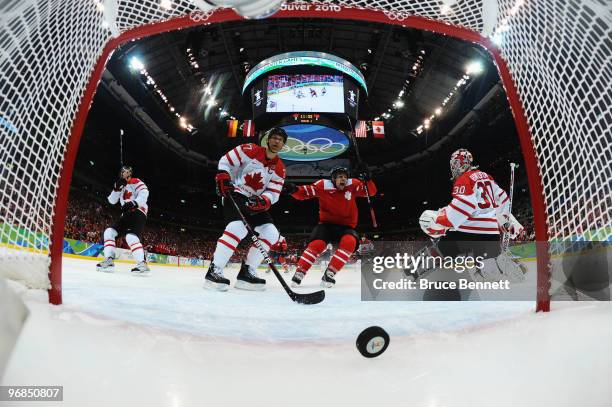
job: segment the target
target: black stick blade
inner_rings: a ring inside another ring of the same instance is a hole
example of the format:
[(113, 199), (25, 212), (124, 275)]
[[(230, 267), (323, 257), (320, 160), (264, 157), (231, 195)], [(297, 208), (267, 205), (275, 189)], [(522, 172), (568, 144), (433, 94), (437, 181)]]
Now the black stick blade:
[(325, 290), (321, 290), (316, 292), (306, 294), (302, 294), (293, 292), (288, 293), (292, 300), (297, 303), (309, 305), (321, 303), (325, 297)]

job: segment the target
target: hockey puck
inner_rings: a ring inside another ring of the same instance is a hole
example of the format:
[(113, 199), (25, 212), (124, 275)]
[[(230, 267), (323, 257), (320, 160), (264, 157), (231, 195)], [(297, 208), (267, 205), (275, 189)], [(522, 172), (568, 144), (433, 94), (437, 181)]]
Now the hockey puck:
[(383, 353), (387, 348), (390, 342), (390, 338), (386, 331), (382, 328), (377, 326), (371, 326), (360, 333), (356, 341), (357, 348), (362, 355), (367, 358), (371, 358), (376, 357)]

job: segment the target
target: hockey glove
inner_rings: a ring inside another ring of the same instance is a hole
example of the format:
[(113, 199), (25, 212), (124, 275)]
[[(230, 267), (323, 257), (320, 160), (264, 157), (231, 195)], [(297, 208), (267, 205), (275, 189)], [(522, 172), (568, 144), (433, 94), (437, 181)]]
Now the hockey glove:
[(123, 178), (119, 178), (114, 184), (114, 191), (121, 191), (121, 189), (127, 185), (127, 181)]
[(233, 185), (231, 182), (231, 178), (230, 174), (224, 171), (218, 172), (215, 178), (216, 186), (216, 192), (218, 196), (225, 197), (233, 190)]
[(123, 213), (124, 213), (130, 212), (138, 208), (138, 204), (134, 201), (128, 201), (123, 204), (122, 209)]
[(436, 221), (438, 217), (438, 211), (429, 210), (425, 210), (419, 218), (419, 222), (422, 230), (429, 236), (433, 238), (439, 238), (445, 235), (446, 231), (450, 228), (440, 224)]
[(290, 182), (285, 182), (281, 193), (284, 195), (291, 195), (298, 191), (298, 186)]
[(246, 208), (251, 212), (256, 213), (266, 211), (271, 207), (271, 203), (268, 197), (262, 196), (250, 196), (246, 204)]
[(363, 182), (366, 183), (370, 180), (371, 180), (371, 173), (366, 164), (362, 163), (357, 166), (356, 171), (357, 169), (357, 178)]

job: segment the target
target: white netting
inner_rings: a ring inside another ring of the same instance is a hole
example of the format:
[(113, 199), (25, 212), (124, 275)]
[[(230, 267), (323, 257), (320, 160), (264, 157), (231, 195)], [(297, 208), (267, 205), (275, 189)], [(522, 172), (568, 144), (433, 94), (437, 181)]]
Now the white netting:
[[(612, 121), (611, 10), (608, 0), (375, 0), (340, 0), (328, 2), (345, 6), (381, 10), (393, 21), (404, 21), (412, 15), (422, 16), (471, 29), (491, 36), (500, 44), (501, 54), (506, 61), (527, 115), (541, 173), (550, 239), (577, 236), (585, 238), (611, 239), (612, 156), (611, 127)], [(104, 0), (103, 7), (96, 1), (10, 0), (0, 4), (0, 203), (0, 271), (14, 270), (14, 263), (29, 271), (46, 273), (48, 261), (44, 254), (48, 251), (59, 174), (71, 127), (81, 98), (96, 61), (106, 43), (115, 35), (130, 28), (187, 14), (195, 8), (189, 0)], [(16, 253), (6, 245), (28, 248)], [(160, 4), (172, 4), (171, 10), (163, 9)]]

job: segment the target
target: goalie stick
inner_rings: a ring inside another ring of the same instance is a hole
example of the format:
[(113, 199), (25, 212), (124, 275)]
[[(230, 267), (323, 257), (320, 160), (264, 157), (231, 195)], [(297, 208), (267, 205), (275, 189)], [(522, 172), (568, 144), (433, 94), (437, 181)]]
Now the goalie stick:
[[(509, 213), (512, 214), (513, 194), (514, 187), (515, 169), (519, 166), (514, 163), (510, 163), (511, 174), (510, 174), (509, 199)], [(506, 253), (509, 251), (510, 233), (506, 230), (503, 235), (501, 246), (501, 253)]]
[[(431, 254), (432, 249), (435, 249), (439, 251), (438, 247), (438, 243), (441, 238), (430, 238), (430, 243), (427, 244), (415, 253), (412, 257), (414, 258), (418, 257), (422, 254)], [(434, 270), (432, 269), (426, 269), (422, 268), (412, 272), (407, 269), (404, 269), (404, 274), (408, 277), (412, 277), (416, 282), (420, 278)], [(409, 265), (412, 266), (412, 264)]]
[[(353, 143), (354, 149), (357, 159), (358, 163), (360, 166), (363, 164), (357, 144), (355, 133), (355, 129), (348, 115), (347, 117), (349, 124), (350, 131), (349, 131), (352, 143)], [(373, 227), (376, 228), (378, 227), (374, 210), (370, 197), (369, 190), (366, 182), (364, 182), (365, 189), (367, 202), (369, 207)]]
[(302, 304), (317, 304), (323, 301), (325, 297), (325, 291), (321, 290), (316, 292), (304, 294), (297, 293), (291, 290), (274, 264), (271, 258), (263, 247), (262, 243), (242, 212), (240, 208), (231, 194), (228, 194), (228, 198), (232, 203), (246, 228), (254, 245), (259, 249), (264, 258), (264, 260), (272, 271), (283, 287), (285, 291), (293, 301)]

